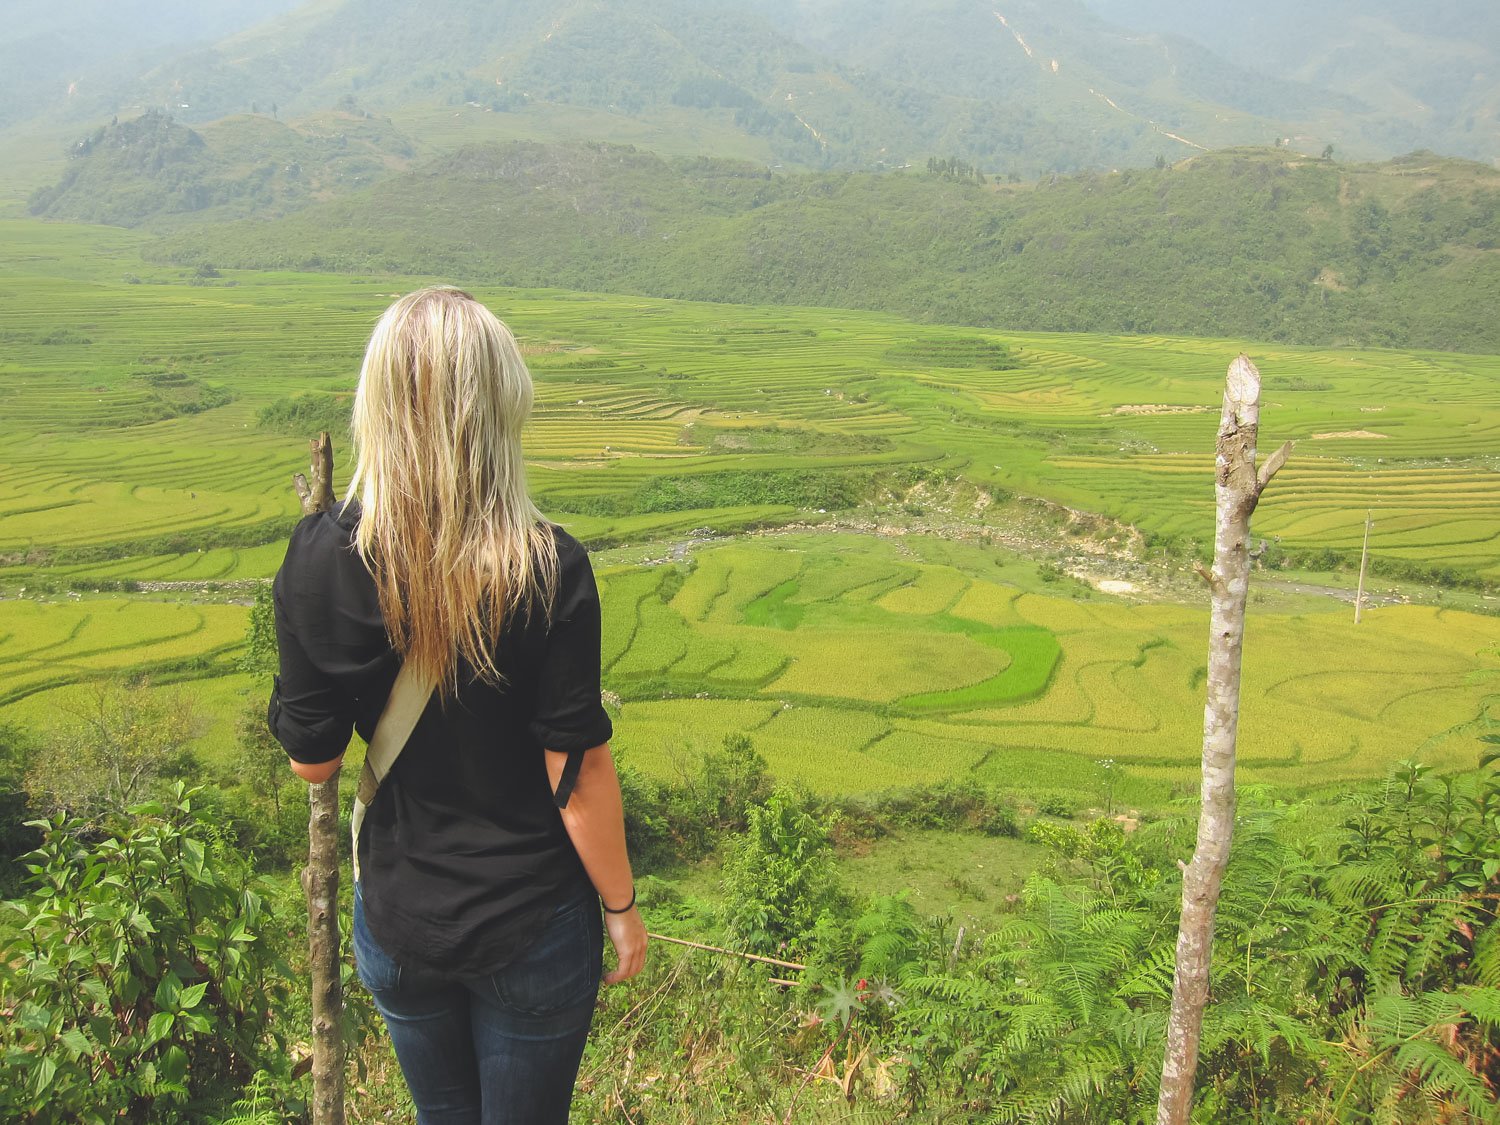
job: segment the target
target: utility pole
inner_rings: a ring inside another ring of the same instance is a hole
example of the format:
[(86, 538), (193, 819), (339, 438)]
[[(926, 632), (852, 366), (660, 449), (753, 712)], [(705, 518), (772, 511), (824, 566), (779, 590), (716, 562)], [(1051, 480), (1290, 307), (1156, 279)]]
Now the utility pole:
[(1361, 622), (1364, 599), (1364, 593), (1368, 559), (1370, 533), (1372, 526), (1372, 514), (1368, 509), (1365, 524), (1363, 545), (1355, 607), (1355, 615), (1354, 620), (1356, 625)]

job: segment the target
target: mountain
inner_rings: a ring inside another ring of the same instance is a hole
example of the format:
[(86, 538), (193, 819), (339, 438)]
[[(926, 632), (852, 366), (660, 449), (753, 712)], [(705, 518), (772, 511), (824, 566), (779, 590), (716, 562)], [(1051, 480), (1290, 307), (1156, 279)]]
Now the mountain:
[[(114, 98), (64, 94), (58, 78), (40, 85), (52, 93), (38, 120), (84, 122), (155, 106), (190, 124), (272, 108), (290, 118), (341, 106), (391, 117), (429, 151), (445, 146), (424, 137), (442, 107), (490, 135), (616, 140), (627, 125), (674, 136), (696, 131), (724, 140), (714, 151), (759, 149), (773, 162), (804, 167), (890, 167), (953, 155), (995, 173), (1025, 178), (1057, 171), (1140, 166), (1210, 148), (1291, 138), (1294, 148), (1316, 153), (1329, 143), (1353, 158), (1387, 156), (1423, 145), (1486, 159), (1500, 154), (1493, 109), (1500, 101), (1500, 75), (1486, 46), (1496, 19), (1486, 0), (1435, 0), (1442, 18), (1401, 20), (1418, 6), (1403, 0), (1372, 0), (1370, 15), (1341, 0), (1308, 14), (1281, 0), (1249, 9), (1185, 0), (464, 0), (320, 0), (283, 12), (290, 0), (233, 0), (228, 36), (193, 49), (161, 48), (145, 66), (139, 43), (78, 81), (78, 90), (112, 89)], [(1404, 27), (1400, 66), (1382, 66), (1378, 47)], [(1271, 51), (1273, 27), (1295, 45)], [(17, 83), (0, 67), (0, 97)], [(271, 18), (246, 26), (255, 11)]]
[(132, 226), (151, 220), (193, 214), (195, 218), (212, 220), (255, 214), (263, 218), (286, 214), (319, 199), (365, 187), (407, 164), (416, 151), (390, 122), (354, 112), (333, 112), (304, 119), (294, 128), (266, 116), (247, 115), (216, 122), (198, 131), (183, 125), (161, 110), (151, 110), (137, 118), (101, 127), (75, 144), (62, 179), (31, 194), (30, 213), (47, 218)]
[(1192, 39), (1243, 68), (1271, 79), (1300, 82), (1358, 99), (1387, 122), (1383, 143), (1395, 150), (1419, 145), (1491, 162), (1500, 157), (1500, 8), (1490, 0), (1320, 0), (1315, 5), (1298, 0), (1261, 0), (1251, 5), (1214, 5), (1195, 0), (1083, 0), (1095, 13), (1119, 25)]
[(73, 119), (108, 116), (120, 108), (116, 97), (157, 60), (175, 55), (192, 44), (213, 42), (297, 6), (302, 0), (148, 0), (7, 0), (0, 26), (0, 129), (43, 113), (66, 114)]
[[(193, 123), (272, 104), (292, 116), (352, 99), (377, 113), (433, 103), (512, 113), (538, 103), (595, 107), (626, 116), (650, 117), (669, 107), (688, 107), (767, 140), (777, 160), (805, 166), (894, 164), (952, 152), (1016, 175), (1121, 162), (1142, 163), (1182, 145), (1081, 91), (1053, 100), (1043, 88), (1015, 98), (1020, 85), (1035, 85), (1035, 70), (1006, 38), (1004, 55), (990, 65), (1017, 71), (1017, 81), (997, 86), (927, 88), (889, 79), (880, 67), (852, 66), (804, 45), (746, 5), (699, 0), (565, 0), (561, 2), (461, 0), (430, 7), (407, 0), (347, 0), (310, 6), (198, 52), (180, 55), (142, 75), (122, 97), (122, 106), (155, 104)], [(948, 41), (964, 42), (970, 29), (956, 20), (940, 27)]]
[(881, 309), (933, 320), (1024, 329), (1227, 336), (1317, 344), (1383, 345), (1500, 352), (1500, 171), (1420, 153), (1382, 165), (1350, 167), (1267, 149), (1207, 153), (1161, 169), (1053, 177), (1029, 188), (984, 182), (954, 162), (934, 162), (929, 172), (777, 174), (749, 165), (704, 159), (673, 161), (618, 145), (473, 146), (277, 222), (247, 221), (186, 229), (158, 241), (154, 255), (189, 266), (327, 269), (445, 276), (459, 282), (624, 291), (679, 298)]

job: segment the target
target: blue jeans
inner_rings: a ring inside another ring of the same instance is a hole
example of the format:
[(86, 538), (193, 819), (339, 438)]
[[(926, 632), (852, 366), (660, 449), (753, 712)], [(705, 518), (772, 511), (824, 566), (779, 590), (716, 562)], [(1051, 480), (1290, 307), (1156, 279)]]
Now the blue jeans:
[(399, 965), (377, 945), (365, 924), (361, 891), (355, 886), (353, 938), (358, 974), (384, 1018), (421, 1125), (548, 1125), (567, 1122), (573, 1087), (594, 1009), (602, 968), (602, 926), (597, 901), (591, 896), (567, 903), (557, 911), (525, 954), (498, 972), (484, 977), (453, 978), (423, 967)]

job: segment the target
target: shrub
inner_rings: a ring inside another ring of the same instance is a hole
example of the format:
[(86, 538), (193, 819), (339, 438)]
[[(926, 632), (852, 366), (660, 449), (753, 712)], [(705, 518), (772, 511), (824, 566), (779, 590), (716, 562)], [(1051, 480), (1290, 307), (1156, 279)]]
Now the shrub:
[(777, 788), (764, 803), (747, 807), (747, 830), (733, 848), (725, 864), (725, 879), (727, 923), (732, 935), (749, 950), (766, 953), (802, 950), (822, 914), (841, 905), (842, 897), (834, 873), (830, 833), (833, 817), (812, 812), (806, 799), (787, 788)]
[(44, 834), (42, 845), (26, 857), (28, 892), (5, 904), (0, 929), (0, 1009), (10, 1014), (0, 1025), (0, 1116), (8, 1120), (102, 1122), (169, 1118), (169, 1107), (231, 1087), (239, 1088), (259, 1069), (287, 1072), (287, 1049), (270, 1017), (274, 1006), (286, 996), (289, 972), (267, 940), (272, 920), (246, 864), (222, 846), (212, 825), (193, 805), (194, 794), (178, 786), (172, 801), (139, 806), (91, 840), (82, 822), (62, 817), (34, 823)]
[(1066, 819), (1074, 819), (1077, 814), (1077, 806), (1073, 799), (1063, 794), (1053, 793), (1039, 795), (1036, 801), (1036, 810), (1038, 814)]

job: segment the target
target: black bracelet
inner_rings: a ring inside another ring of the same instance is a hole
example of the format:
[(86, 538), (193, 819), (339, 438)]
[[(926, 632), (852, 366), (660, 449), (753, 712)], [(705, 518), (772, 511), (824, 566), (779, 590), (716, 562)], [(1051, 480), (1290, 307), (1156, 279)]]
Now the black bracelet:
[(636, 891), (633, 885), (631, 899), (624, 908), (617, 909), (613, 909), (604, 903), (601, 895), (601, 905), (605, 913), (610, 914), (621, 914), (629, 912), (636, 904)]

